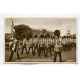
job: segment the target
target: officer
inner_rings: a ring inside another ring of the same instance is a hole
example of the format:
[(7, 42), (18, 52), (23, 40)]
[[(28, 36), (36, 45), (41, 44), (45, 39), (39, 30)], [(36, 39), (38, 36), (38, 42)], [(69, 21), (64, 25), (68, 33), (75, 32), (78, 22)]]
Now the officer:
[(15, 38), (10, 46), (10, 51), (11, 53), (8, 61), (11, 61), (13, 57), (14, 53), (17, 53), (17, 59), (20, 59), (20, 57), (18, 53), (18, 47), (19, 41)]

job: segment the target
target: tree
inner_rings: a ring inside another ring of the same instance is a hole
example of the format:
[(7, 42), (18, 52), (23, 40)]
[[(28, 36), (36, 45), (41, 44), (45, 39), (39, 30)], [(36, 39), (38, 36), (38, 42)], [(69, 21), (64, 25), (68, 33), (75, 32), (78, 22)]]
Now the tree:
[(16, 25), (14, 26), (15, 32), (15, 38), (19, 39), (17, 40), (21, 40), (25, 37), (24, 36), (28, 39), (31, 37), (32, 37), (32, 30), (28, 25), (20, 24), (21, 25)]

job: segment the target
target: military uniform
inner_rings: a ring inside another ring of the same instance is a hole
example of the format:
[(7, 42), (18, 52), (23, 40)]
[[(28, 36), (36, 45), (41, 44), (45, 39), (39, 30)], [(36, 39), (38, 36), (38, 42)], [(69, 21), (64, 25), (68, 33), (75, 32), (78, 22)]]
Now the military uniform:
[(38, 56), (39, 56), (43, 53), (45, 56), (45, 48), (44, 39), (42, 38), (40, 39), (39, 40), (39, 50), (38, 48), (39, 52)]
[(52, 57), (51, 50), (51, 39), (49, 38), (47, 38), (46, 45), (47, 50), (46, 48), (47, 54), (48, 57), (48, 52)]
[(61, 54), (62, 50), (62, 43), (59, 38), (55, 40), (54, 49), (54, 62), (56, 62), (57, 54), (59, 57), (59, 61), (62, 62), (62, 58)]
[(17, 58), (20, 59), (18, 52), (18, 47), (19, 43), (17, 39), (14, 39), (12, 44), (10, 48), (11, 53), (9, 59), (9, 61), (11, 61), (13, 57), (14, 53), (17, 53)]
[(25, 37), (23, 40), (22, 52), (23, 55), (24, 49), (26, 50), (26, 53), (28, 56), (27, 52), (27, 48), (26, 43), (27, 41)]
[(35, 55), (34, 50), (34, 42), (32, 37), (29, 41), (29, 53), (31, 49), (32, 51), (32, 55), (34, 56)]

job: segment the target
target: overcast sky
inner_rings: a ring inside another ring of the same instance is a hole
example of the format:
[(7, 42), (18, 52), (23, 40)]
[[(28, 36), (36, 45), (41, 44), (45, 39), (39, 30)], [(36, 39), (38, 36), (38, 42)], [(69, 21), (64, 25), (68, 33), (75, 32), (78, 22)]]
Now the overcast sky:
[[(41, 29), (39, 30), (44, 29), (45, 29), (49, 31), (53, 31), (57, 29), (61, 30), (61, 34), (63, 35), (64, 34), (69, 30), (72, 32), (70, 33), (76, 33), (76, 19), (74, 18), (50, 18), (52, 17), (48, 18), (40, 18), (42, 17), (38, 18), (40, 17), (34, 18), (35, 17), (29, 18), (22, 18), (16, 17), (18, 18), (13, 18), (14, 24), (14, 25), (23, 24), (29, 25), (31, 28), (36, 29)], [(5, 31), (6, 33), (10, 33), (11, 32), (11, 28), (12, 20), (11, 18), (6, 18), (5, 21)]]

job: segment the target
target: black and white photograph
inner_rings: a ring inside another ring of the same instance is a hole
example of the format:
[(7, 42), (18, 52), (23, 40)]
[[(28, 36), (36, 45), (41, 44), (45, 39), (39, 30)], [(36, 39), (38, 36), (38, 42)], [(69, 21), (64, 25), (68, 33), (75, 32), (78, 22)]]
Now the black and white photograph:
[(76, 26), (77, 28), (76, 22), (76, 18), (72, 17), (68, 18), (70, 17), (65, 18), (65, 17), (60, 18), (56, 17), (6, 17), (5, 20), (5, 62), (8, 63), (42, 63), (40, 64), (47, 63), (52, 63), (50, 64), (59, 63), (76, 63)]
[(0, 3), (0, 76), (1, 74), (0, 79), (3, 80), (36, 80), (80, 80), (80, 8), (80, 0), (1, 0)]

